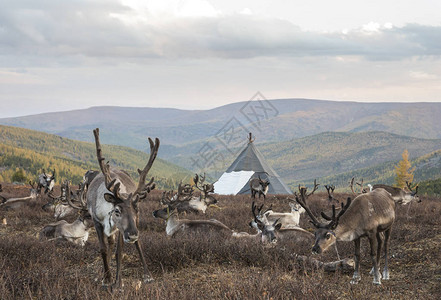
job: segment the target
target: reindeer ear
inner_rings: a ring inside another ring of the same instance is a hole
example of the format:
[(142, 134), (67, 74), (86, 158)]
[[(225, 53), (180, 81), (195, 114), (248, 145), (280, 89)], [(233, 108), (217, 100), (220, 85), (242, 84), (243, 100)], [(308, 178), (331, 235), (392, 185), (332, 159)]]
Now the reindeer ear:
[(108, 202), (114, 204), (116, 204), (118, 202), (114, 195), (110, 193), (105, 193), (104, 195), (104, 199)]

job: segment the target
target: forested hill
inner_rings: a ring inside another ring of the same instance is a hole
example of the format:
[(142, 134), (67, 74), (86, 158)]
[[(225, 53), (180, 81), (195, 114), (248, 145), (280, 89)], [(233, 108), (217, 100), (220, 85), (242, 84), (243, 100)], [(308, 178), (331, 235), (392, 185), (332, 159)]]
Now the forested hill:
[[(57, 173), (57, 183), (64, 179), (69, 179), (76, 183), (80, 181), (85, 172), (89, 169), (99, 169), (96, 157), (95, 143), (76, 141), (50, 134), (26, 129), (0, 125), (0, 181), (10, 181), (17, 169), (22, 168), (29, 179), (35, 178), (44, 169), (49, 172), (55, 168)], [(144, 167), (148, 160), (149, 154), (144, 152), (121, 146), (103, 145), (103, 154), (112, 166), (127, 170), (132, 176), (137, 177), (136, 169)], [(175, 187), (175, 182), (184, 178), (189, 178), (193, 175), (187, 170), (161, 159), (157, 158), (149, 174), (154, 177), (161, 187)], [(90, 132), (92, 141), (94, 133)], [(109, 134), (103, 132), (100, 134)]]
[[(227, 125), (245, 134), (251, 130), (257, 137), (259, 142), (279, 142), (313, 135), (326, 131), (358, 132), (375, 131), (385, 131), (401, 135), (425, 138), (441, 138), (441, 103), (374, 103), (348, 102), (302, 99), (277, 99), (279, 100), (238, 102), (206, 110), (186, 110), (166, 108), (132, 107), (98, 107), (62, 112), (56, 112), (20, 117), (0, 119), (0, 124), (37, 130), (77, 140), (92, 141), (90, 131), (98, 126), (103, 132), (102, 143), (121, 145), (141, 150), (146, 150), (145, 140), (147, 136), (159, 136), (163, 145), (181, 146), (182, 144), (206, 140), (223, 132)], [(180, 153), (171, 153), (172, 156)]]

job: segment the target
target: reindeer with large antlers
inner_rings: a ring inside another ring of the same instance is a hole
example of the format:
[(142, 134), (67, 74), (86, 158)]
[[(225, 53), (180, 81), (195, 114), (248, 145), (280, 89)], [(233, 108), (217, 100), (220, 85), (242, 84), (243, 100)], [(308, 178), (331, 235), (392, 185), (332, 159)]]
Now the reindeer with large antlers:
[(400, 188), (382, 184), (377, 184), (373, 185), (373, 190), (380, 188), (387, 190), (392, 196), (395, 202), (402, 205), (406, 205), (412, 202), (412, 201), (421, 202), (421, 200), (417, 194), (418, 192), (418, 185), (417, 185), (413, 188), (411, 187), (411, 183), (407, 182), (406, 183), (407, 187), (409, 191)]
[(384, 280), (389, 279), (388, 261), (388, 249), (391, 229), (395, 219), (395, 203), (390, 193), (383, 189), (377, 189), (369, 193), (360, 194), (353, 200), (348, 198), (346, 204), (341, 203), (341, 209), (336, 217), (335, 205), (331, 217), (322, 212), (321, 216), (330, 223), (319, 222), (306, 203), (306, 188), (302, 188), (300, 194), (294, 193), (298, 203), (303, 206), (310, 217), (312, 223), (316, 229), (315, 234), (315, 243), (312, 249), (313, 253), (321, 253), (326, 250), (337, 241), (354, 241), (355, 245), (355, 271), (351, 283), (354, 284), (358, 283), (361, 278), (359, 272), (360, 250), (360, 241), (362, 237), (367, 236), (370, 243), (370, 252), (373, 268), (374, 284), (381, 284), (381, 276), (379, 270), (379, 261), (383, 243), (381, 232), (384, 232), (384, 242), (385, 264), (382, 276)]
[(197, 211), (202, 211), (200, 212), (205, 213), (206, 209), (211, 205), (217, 204), (217, 200), (213, 197), (212, 193), (214, 193), (214, 185), (209, 183), (205, 183), (205, 172), (204, 175), (200, 177), (196, 173), (193, 180), (196, 188), (200, 191), (200, 197), (192, 197), (189, 202), (189, 206)]
[(150, 156), (146, 165), (142, 171), (138, 169), (139, 177), (139, 181), (137, 186), (126, 171), (110, 168), (109, 164), (104, 162), (99, 136), (99, 128), (93, 130), (95, 138), (98, 162), (102, 173), (96, 176), (91, 182), (87, 191), (87, 203), (88, 209), (93, 219), (100, 246), (100, 250), (104, 266), (104, 285), (110, 284), (111, 280), (111, 274), (109, 266), (109, 260), (110, 256), (108, 242), (109, 244), (114, 234), (117, 234), (117, 243), (116, 258), (117, 266), (115, 283), (111, 287), (121, 287), (121, 266), (123, 243), (134, 244), (141, 260), (144, 272), (143, 275), (144, 282), (150, 282), (153, 280), (147, 267), (139, 240), (138, 219), (138, 202), (146, 197), (149, 192), (155, 188), (154, 177), (146, 184), (146, 179), (147, 175), (150, 170), (157, 155), (160, 142), (157, 138), (153, 141), (149, 137), (150, 149)]
[(232, 234), (232, 230), (219, 221), (214, 219), (208, 220), (199, 220), (179, 219), (178, 215), (179, 213), (178, 207), (184, 204), (186, 207), (190, 198), (192, 197), (192, 191), (189, 187), (183, 186), (180, 183), (177, 194), (173, 195), (173, 191), (164, 192), (160, 203), (167, 206), (164, 208), (153, 211), (153, 217), (164, 219), (166, 222), (166, 232), (168, 236), (173, 236), (180, 232), (188, 232), (203, 229), (204, 231), (208, 230), (225, 231)]
[[(65, 181), (65, 192), (67, 204), (74, 211), (78, 211), (80, 216), (72, 223), (68, 223), (67, 221), (63, 220), (45, 226), (40, 232), (40, 239), (44, 238), (52, 238), (49, 240), (65, 240), (77, 245), (84, 246), (89, 237), (89, 230), (94, 224), (90, 214), (87, 209), (87, 207), (83, 200), (83, 196), (84, 190), (76, 194), (72, 194), (70, 190), (69, 183)], [(79, 205), (75, 204), (72, 198), (72, 195), (76, 199), (75, 203), (79, 203)]]

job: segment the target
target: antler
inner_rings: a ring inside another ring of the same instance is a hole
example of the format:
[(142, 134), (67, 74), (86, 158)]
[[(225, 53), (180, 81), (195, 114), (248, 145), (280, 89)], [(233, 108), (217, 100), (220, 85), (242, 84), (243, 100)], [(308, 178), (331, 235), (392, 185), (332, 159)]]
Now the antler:
[(363, 187), (363, 184), (364, 180), (362, 177), (361, 182), (362, 183), (356, 182), (356, 184), (360, 186), (360, 193), (365, 193), (366, 192)]
[[(173, 190), (169, 191), (164, 191), (160, 202), (164, 205), (170, 205), (177, 204), (177, 203), (185, 201), (190, 200), (193, 195), (193, 188), (188, 184), (182, 185), (182, 183), (180, 183), (178, 187), (178, 192), (174, 195), (173, 196), (174, 192)], [(181, 199), (181, 195), (182, 196), (186, 197), (183, 199)]]
[[(299, 191), (300, 195), (296, 192), (294, 193), (295, 199), (305, 210), (307, 212), (311, 219), (311, 223), (317, 228), (321, 227), (320, 226), (320, 223), (310, 209), (306, 204), (307, 192), (307, 188), (305, 187), (300, 187), (300, 184), (299, 187)], [(315, 185), (316, 187), (316, 182)]]
[(334, 229), (337, 227), (339, 219), (345, 212), (350, 205), (352, 200), (349, 196), (347, 199), (347, 200), (346, 204), (341, 203), (341, 209), (338, 215), (336, 216), (335, 217), (336, 212), (335, 205), (332, 205), (332, 209), (333, 213), (332, 217), (327, 216), (324, 212), (321, 212), (321, 216), (325, 219), (329, 221), (331, 221), (326, 227), (330, 229)]
[(138, 172), (140, 176), (137, 188), (135, 192), (134, 191), (134, 195), (138, 195), (138, 199), (142, 199), (145, 198), (148, 193), (155, 188), (154, 177), (152, 177), (150, 181), (147, 184), (145, 183), (146, 177), (156, 158), (160, 144), (159, 138), (155, 138), (155, 142), (150, 138), (148, 138), (150, 146), (150, 156), (148, 161), (146, 165), (142, 171), (138, 168)]
[[(208, 183), (204, 184), (206, 176), (204, 172), (204, 175), (200, 177), (200, 180), (198, 174), (195, 174), (195, 176), (193, 180), (197, 189), (201, 191), (204, 195), (204, 197), (207, 197), (209, 193), (213, 193), (214, 192), (214, 188), (213, 184)], [(200, 184), (202, 186), (199, 186), (199, 182)]]
[[(314, 186), (312, 192), (311, 192), (305, 196), (308, 197), (314, 193), (318, 188), (319, 185), (321, 185), (316, 183), (316, 178), (314, 181)], [(305, 192), (306, 194), (306, 189)]]
[(328, 200), (331, 201), (335, 200), (337, 201), (339, 201), (335, 199), (333, 195), (334, 189), (335, 191), (335, 186), (333, 185), (325, 185), (326, 191), (327, 189), (328, 196)]
[(108, 162), (104, 163), (105, 158), (102, 155), (102, 150), (99, 138), (99, 128), (96, 128), (93, 132), (95, 137), (96, 149), (97, 153), (97, 157), (100, 168), (104, 176), (105, 180), (105, 184), (108, 189), (112, 186), (115, 181), (115, 180), (112, 181), (110, 173), (110, 167)]
[(81, 204), (83, 205), (79, 206), (75, 205), (72, 200), (71, 197), (71, 193), (69, 185), (69, 183), (67, 180), (66, 187), (66, 198), (67, 202), (72, 208), (80, 210), (86, 210), (85, 206), (84, 208), (82, 201)]
[(406, 180), (406, 184), (410, 192), (411, 190), (412, 194), (412, 195), (416, 195), (417, 194), (419, 185), (418, 184), (414, 187), (415, 189), (414, 191), (411, 186), (412, 182), (410, 183), (407, 181)]

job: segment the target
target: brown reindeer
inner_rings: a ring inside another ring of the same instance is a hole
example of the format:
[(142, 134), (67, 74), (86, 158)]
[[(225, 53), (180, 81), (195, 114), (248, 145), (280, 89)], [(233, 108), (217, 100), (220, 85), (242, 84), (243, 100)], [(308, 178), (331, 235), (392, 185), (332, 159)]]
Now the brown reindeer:
[(89, 212), (93, 219), (99, 242), (101, 255), (103, 260), (104, 270), (104, 277), (103, 284), (106, 285), (110, 284), (112, 278), (109, 266), (109, 244), (113, 235), (117, 234), (117, 241), (116, 260), (117, 266), (115, 283), (111, 287), (121, 287), (121, 265), (123, 244), (134, 244), (141, 260), (144, 272), (143, 275), (144, 282), (150, 282), (153, 280), (148, 271), (139, 240), (138, 219), (138, 202), (146, 197), (149, 192), (155, 188), (154, 177), (146, 184), (146, 177), (157, 155), (159, 146), (159, 138), (153, 142), (149, 137), (150, 149), (150, 157), (146, 165), (143, 170), (137, 170), (140, 176), (138, 184), (135, 184), (127, 172), (119, 169), (111, 169), (108, 163), (104, 163), (104, 159), (99, 138), (99, 130), (97, 127), (94, 132), (97, 153), (97, 157), (100, 167), (102, 173), (96, 176), (91, 182), (87, 191), (87, 204)]
[(374, 189), (382, 188), (388, 191), (392, 196), (395, 202), (402, 205), (406, 205), (413, 201), (420, 202), (421, 202), (421, 200), (417, 194), (418, 192), (418, 185), (412, 189), (411, 184), (407, 182), (406, 181), (407, 188), (408, 186), (409, 191), (400, 188), (382, 184), (377, 184), (373, 185), (373, 189), (376, 190)]
[(327, 249), (337, 241), (354, 241), (355, 245), (355, 269), (351, 284), (357, 284), (361, 278), (359, 273), (360, 251), (360, 239), (365, 236), (368, 237), (370, 244), (370, 252), (373, 268), (374, 284), (381, 284), (381, 276), (379, 270), (379, 261), (383, 243), (381, 232), (384, 232), (384, 241), (385, 263), (383, 274), (383, 279), (389, 279), (388, 260), (388, 249), (391, 229), (395, 219), (395, 203), (390, 193), (383, 189), (377, 189), (371, 192), (358, 195), (354, 200), (348, 198), (346, 204), (341, 203), (341, 209), (336, 217), (335, 205), (333, 208), (333, 215), (329, 216), (322, 212), (322, 217), (331, 222), (327, 223), (320, 223), (305, 202), (305, 196), (306, 190), (302, 190), (299, 194), (295, 194), (297, 202), (304, 207), (316, 229), (315, 234), (315, 243), (312, 249), (313, 253), (321, 253)]

